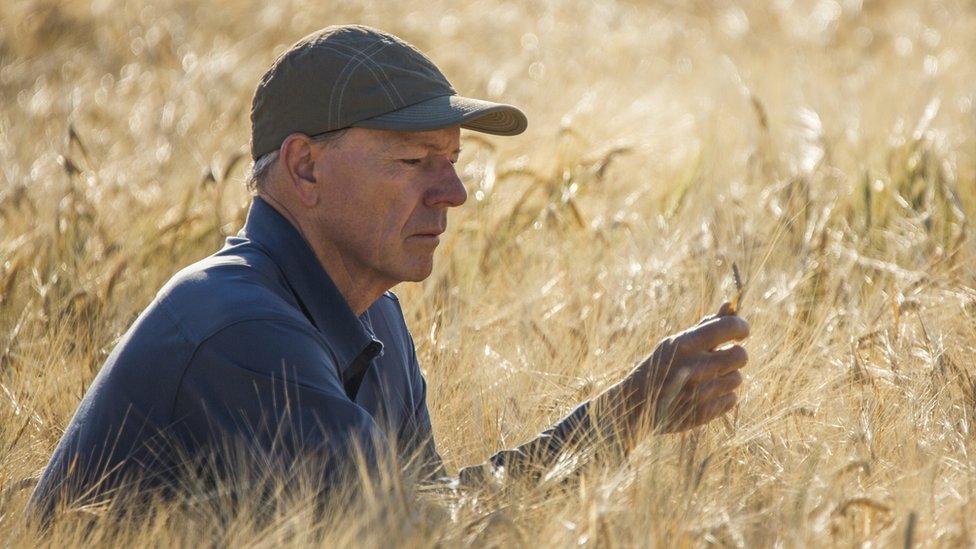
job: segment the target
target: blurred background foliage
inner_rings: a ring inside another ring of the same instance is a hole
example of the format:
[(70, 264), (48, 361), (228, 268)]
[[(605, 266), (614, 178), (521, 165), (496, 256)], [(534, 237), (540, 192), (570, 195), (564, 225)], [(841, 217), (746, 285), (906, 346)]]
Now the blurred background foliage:
[(398, 288), (427, 378), (439, 447), (451, 468), (463, 466), (527, 438), (625, 373), (658, 339), (697, 320), (731, 294), (730, 264), (737, 261), (750, 283), (743, 313), (754, 326), (741, 404), (732, 418), (686, 435), (648, 440), (623, 464), (594, 464), (569, 486), (476, 497), (456, 495), (418, 511), (409, 505), (317, 523), (293, 508), (270, 530), (237, 515), (215, 522), (207, 513), (162, 509), (143, 522), (110, 525), (91, 510), (94, 528), (66, 521), (48, 543), (232, 543), (383, 542), (562, 545), (892, 543), (972, 544), (976, 464), (972, 458), (976, 316), (971, 218), (976, 212), (976, 5), (963, 1), (776, 0), (771, 2), (588, 1), (221, 1), (5, 0), (0, 18), (0, 535), (15, 545), (34, 545), (19, 523), (24, 500), (86, 388), (119, 337), (174, 271), (215, 251), (242, 224), (249, 200), (242, 183), (248, 166), (249, 107), (254, 85), (273, 58), (306, 33), (329, 24), (356, 22), (392, 31), (427, 52), (463, 94), (517, 104), (529, 114), (530, 130), (515, 139), (464, 133), (460, 169), (470, 200), (453, 214), (430, 279)]

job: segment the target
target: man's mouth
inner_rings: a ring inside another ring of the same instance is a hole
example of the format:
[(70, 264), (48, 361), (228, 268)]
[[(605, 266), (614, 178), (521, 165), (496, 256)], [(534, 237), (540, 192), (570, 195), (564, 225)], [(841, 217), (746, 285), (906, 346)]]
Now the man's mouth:
[(438, 243), (440, 239), (439, 236), (442, 233), (417, 233), (408, 238), (432, 243)]
[(411, 237), (426, 237), (430, 238), (437, 237), (446, 230), (438, 228), (432, 228), (434, 229), (424, 230), (420, 231), (412, 235)]

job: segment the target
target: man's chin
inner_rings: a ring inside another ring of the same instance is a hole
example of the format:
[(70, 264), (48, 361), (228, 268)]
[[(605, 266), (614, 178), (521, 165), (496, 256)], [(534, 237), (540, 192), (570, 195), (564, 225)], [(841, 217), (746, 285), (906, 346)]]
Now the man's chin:
[(426, 270), (422, 272), (417, 272), (411, 273), (408, 277), (403, 279), (404, 281), (413, 282), (420, 282), (428, 278), (432, 272), (432, 268)]
[(433, 270), (433, 263), (432, 258), (427, 261), (419, 261), (401, 270), (398, 277), (400, 281), (409, 282), (420, 282), (428, 278), (431, 274)]

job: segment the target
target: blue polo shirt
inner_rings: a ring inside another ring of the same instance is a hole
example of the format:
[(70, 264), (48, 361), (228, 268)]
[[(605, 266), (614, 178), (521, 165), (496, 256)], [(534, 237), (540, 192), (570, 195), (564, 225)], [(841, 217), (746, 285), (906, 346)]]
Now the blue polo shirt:
[[(357, 317), (295, 227), (260, 197), (254, 197), (244, 228), (216, 253), (179, 271), (166, 283), (117, 344), (85, 394), (32, 495), (31, 506), (44, 513), (59, 499), (91, 498), (131, 481), (148, 487), (169, 481), (181, 462), (204, 455), (218, 458), (234, 443), (287, 460), (301, 452), (319, 452), (323, 457), (323, 475), (352, 459), (354, 445), (370, 460), (385, 451), (397, 452), (429, 478), (444, 475), (433, 439), (426, 400), (426, 386), (398, 298), (388, 291)], [(563, 445), (590, 430), (586, 404), (524, 446), (493, 455), (488, 465), (513, 468), (519, 461), (557, 453)]]

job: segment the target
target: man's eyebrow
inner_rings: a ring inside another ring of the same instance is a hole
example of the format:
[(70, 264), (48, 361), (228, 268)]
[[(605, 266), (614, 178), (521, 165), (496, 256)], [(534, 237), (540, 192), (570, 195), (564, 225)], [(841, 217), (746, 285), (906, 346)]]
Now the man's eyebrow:
[[(405, 140), (403, 143), (404, 145), (421, 147), (423, 148), (435, 150), (440, 150), (441, 146), (437, 143), (426, 141), (413, 141)], [(454, 154), (460, 153), (462, 149), (460, 146), (455, 149), (451, 152)]]

